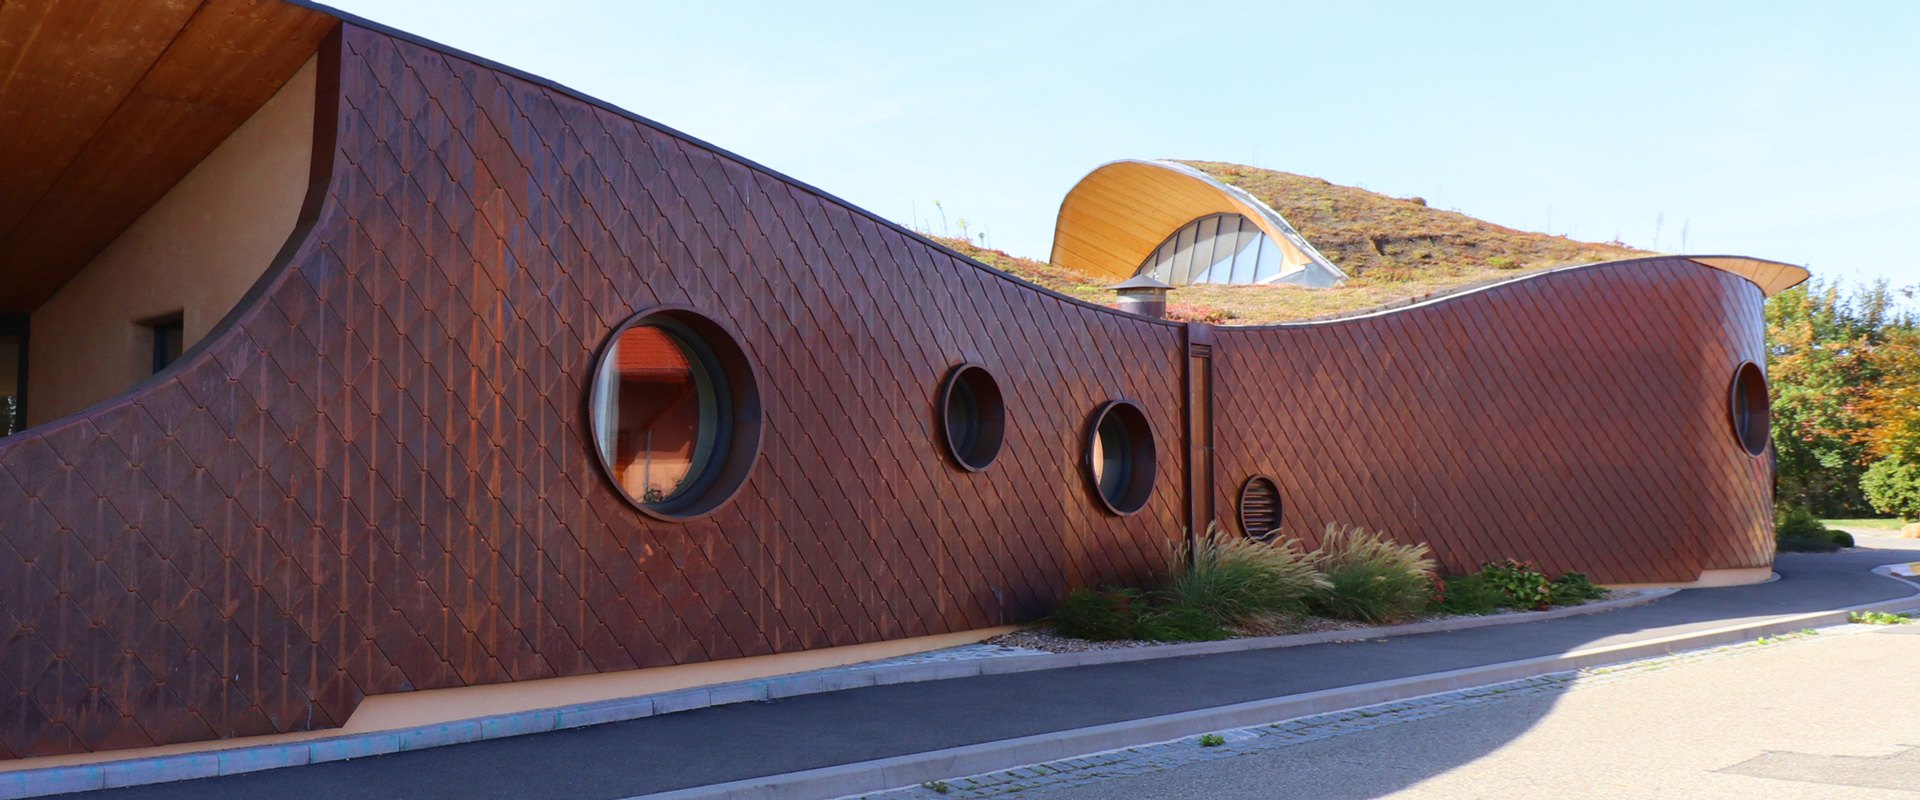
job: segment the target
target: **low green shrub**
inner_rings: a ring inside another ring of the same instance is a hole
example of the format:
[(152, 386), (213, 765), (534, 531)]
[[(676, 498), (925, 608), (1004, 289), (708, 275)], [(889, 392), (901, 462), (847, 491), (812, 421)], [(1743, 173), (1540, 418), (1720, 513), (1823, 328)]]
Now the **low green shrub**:
[(1848, 532), (1834, 529), (1830, 529), (1828, 533), (1829, 537), (1833, 543), (1842, 548), (1851, 548), (1856, 546), (1853, 536)]
[(1593, 584), (1587, 576), (1578, 572), (1566, 572), (1553, 580), (1549, 587), (1549, 603), (1558, 606), (1576, 605), (1605, 597), (1608, 591)]
[(1404, 545), (1357, 526), (1328, 525), (1320, 547), (1310, 557), (1325, 579), (1325, 585), (1309, 597), (1309, 609), (1321, 616), (1378, 623), (1402, 619), (1422, 613), (1430, 604), (1435, 563), (1426, 544)]
[(1776, 537), (1777, 551), (1784, 552), (1825, 553), (1834, 552), (1841, 549), (1841, 545), (1837, 543), (1830, 537), (1822, 535), (1794, 535)]
[(1276, 614), (1302, 611), (1307, 597), (1325, 583), (1309, 557), (1292, 541), (1266, 543), (1224, 533), (1212, 527), (1191, 545), (1181, 542), (1172, 555), (1173, 572), (1161, 596), (1169, 606), (1199, 610), (1221, 626), (1248, 622)]
[(1780, 537), (1795, 536), (1825, 536), (1829, 530), (1812, 511), (1803, 507), (1795, 507), (1789, 509), (1776, 520), (1776, 535)]
[(1543, 609), (1549, 606), (1553, 598), (1552, 585), (1547, 576), (1531, 563), (1509, 558), (1499, 562), (1490, 562), (1482, 566), (1480, 576), (1501, 593), (1504, 605), (1518, 609)]
[(1457, 615), (1485, 615), (1497, 612), (1505, 599), (1504, 594), (1481, 575), (1477, 573), (1446, 578), (1440, 583), (1433, 609), (1437, 613)]
[(1774, 544), (1780, 553), (1834, 553), (1839, 547), (1834, 539), (1825, 535), (1785, 535), (1774, 540)]
[(1099, 589), (1080, 589), (1072, 591), (1058, 603), (1051, 621), (1056, 630), (1063, 635), (1093, 641), (1107, 641), (1134, 638), (1145, 605), (1143, 593), (1134, 589), (1106, 587)]
[(1780, 552), (1833, 552), (1844, 546), (1851, 546), (1851, 536), (1847, 536), (1847, 543), (1843, 545), (1809, 509), (1797, 507), (1788, 509), (1776, 522), (1776, 545)]

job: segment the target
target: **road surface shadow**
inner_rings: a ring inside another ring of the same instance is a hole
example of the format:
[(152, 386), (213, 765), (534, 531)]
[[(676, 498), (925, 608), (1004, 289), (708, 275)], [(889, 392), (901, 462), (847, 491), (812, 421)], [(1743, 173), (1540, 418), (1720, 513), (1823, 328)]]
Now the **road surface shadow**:
[[(858, 689), (772, 701), (715, 707), (599, 726), (248, 774), (69, 795), (64, 797), (133, 800), (286, 797), (385, 800), (393, 798), (557, 798), (605, 800), (968, 745), (1584, 649), (1656, 630), (1663, 635), (1719, 627), (1744, 619), (1824, 610), (1908, 596), (1912, 587), (1868, 573), (1872, 566), (1920, 557), (1920, 543), (1876, 539), (1876, 547), (1821, 555), (1781, 554), (1775, 567), (1783, 579), (1769, 584), (1683, 592), (1648, 605), (1558, 620), (1396, 638), (1082, 667)], [(1492, 751), (1538, 722), (1537, 716), (1503, 731), (1475, 731), (1445, 744), (1464, 763)], [(1383, 770), (1363, 782), (1366, 797), (1394, 791), (1444, 770)]]

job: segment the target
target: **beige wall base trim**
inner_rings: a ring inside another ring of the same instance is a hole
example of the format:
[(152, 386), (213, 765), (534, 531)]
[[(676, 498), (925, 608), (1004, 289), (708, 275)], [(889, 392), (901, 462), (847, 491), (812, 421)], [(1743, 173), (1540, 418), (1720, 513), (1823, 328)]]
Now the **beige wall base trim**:
[(1606, 584), (1606, 588), (1621, 589), (1686, 589), (1717, 588), (1748, 585), (1764, 583), (1774, 580), (1778, 576), (1768, 567), (1717, 569), (1704, 570), (1695, 581), (1668, 583), (1620, 584)]
[[(509, 719), (543, 710), (570, 721), (539, 728), (546, 730), (622, 720), (737, 701), (820, 692), (818, 680), (806, 681), (810, 673), (974, 643), (1022, 628), (1004, 626), (979, 630), (711, 662), (478, 686), (416, 691), (367, 697), (341, 728), (140, 748), (0, 761), (0, 799), (35, 796), (9, 792), (11, 774), (50, 768), (143, 761), (201, 753), (217, 764), (255, 760), (237, 756), (234, 751), (282, 748), (378, 733), (411, 733), (434, 728), (447, 737), (469, 722), (492, 734), (472, 738), (495, 738)], [(862, 683), (857, 669), (847, 689), (876, 682), (869, 674)], [(785, 677), (799, 686), (771, 686), (768, 680)], [(385, 752), (431, 746), (423, 742), (376, 751)], [(578, 721), (597, 710), (594, 721)], [(286, 765), (275, 763), (254, 767), (260, 769)], [(618, 708), (598, 709), (612, 703)]]
[(722, 685), (833, 668), (976, 643), (988, 638), (1018, 630), (1022, 626), (1005, 626), (990, 629), (702, 663), (488, 685), (408, 692), (368, 697), (338, 731), (344, 733), (390, 730), (471, 718), (491, 716)]

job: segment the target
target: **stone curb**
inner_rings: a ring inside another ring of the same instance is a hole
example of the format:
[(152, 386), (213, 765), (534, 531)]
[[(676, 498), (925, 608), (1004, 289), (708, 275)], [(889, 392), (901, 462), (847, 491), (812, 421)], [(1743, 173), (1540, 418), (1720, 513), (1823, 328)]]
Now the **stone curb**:
[[(1803, 629), (1846, 624), (1855, 612), (1899, 612), (1920, 610), (1920, 586), (1908, 597), (1827, 611), (1806, 613), (1611, 646), (1218, 707), (863, 762), (632, 797), (625, 800), (791, 800), (835, 798), (912, 786), (933, 780), (991, 772), (1116, 749), (1169, 741), (1212, 731), (1233, 729), (1388, 702), (1407, 700), (1486, 685), (1724, 645)], [(1874, 574), (1900, 581), (1885, 566), (1874, 569)]]
[(264, 745), (0, 773), (0, 800), (177, 781), (328, 762), (608, 723), (727, 704), (784, 698), (857, 688), (1187, 656), (1277, 648), (1524, 623), (1594, 613), (1647, 603), (1678, 591), (1665, 588), (1630, 597), (1544, 611), (1445, 619), (1400, 625), (1220, 641), (1068, 653), (870, 667), (855, 665), (555, 708), (526, 711), (403, 729), (336, 736), (291, 743)]

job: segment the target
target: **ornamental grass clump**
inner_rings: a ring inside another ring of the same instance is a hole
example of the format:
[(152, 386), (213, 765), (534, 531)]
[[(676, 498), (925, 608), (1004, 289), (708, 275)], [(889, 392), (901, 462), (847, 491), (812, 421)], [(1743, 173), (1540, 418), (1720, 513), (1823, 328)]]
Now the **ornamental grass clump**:
[(1325, 578), (1325, 585), (1307, 598), (1310, 610), (1322, 616), (1375, 623), (1395, 621), (1412, 617), (1425, 611), (1431, 600), (1436, 565), (1426, 544), (1405, 545), (1360, 527), (1329, 524), (1319, 549), (1311, 553), (1311, 562)]
[(1281, 614), (1302, 612), (1308, 597), (1326, 584), (1307, 555), (1292, 541), (1267, 543), (1225, 534), (1210, 526), (1206, 534), (1191, 544), (1179, 542), (1171, 555), (1172, 573), (1162, 595), (1169, 606), (1197, 610), (1224, 627), (1241, 624)]
[(1146, 603), (1142, 592), (1136, 589), (1105, 587), (1100, 589), (1081, 589), (1072, 591), (1059, 602), (1051, 619), (1052, 625), (1063, 635), (1093, 641), (1106, 641), (1132, 639)]

